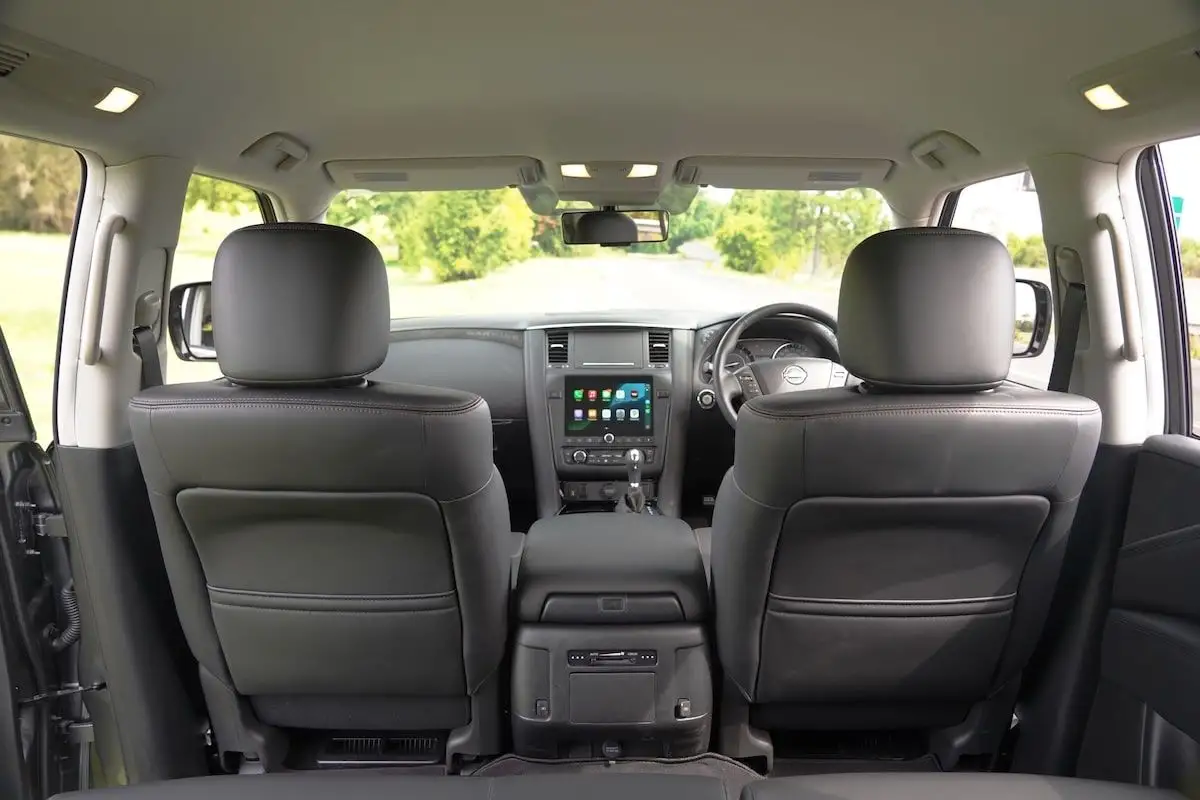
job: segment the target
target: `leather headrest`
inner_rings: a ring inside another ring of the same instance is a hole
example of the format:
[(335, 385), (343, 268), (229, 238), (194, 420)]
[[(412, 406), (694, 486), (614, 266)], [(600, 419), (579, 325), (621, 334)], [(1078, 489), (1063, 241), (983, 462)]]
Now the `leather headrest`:
[(246, 227), (233, 232), (221, 243), (215, 258), (213, 282), (213, 328), (220, 369), (229, 380), (243, 385), (326, 385), (353, 382), (382, 365), (388, 348), (390, 308), (385, 264), (376, 246), (357, 232), (337, 226), (306, 223), (277, 223)]
[(975, 391), (993, 388), (1005, 379), (1011, 362), (1015, 315), (1015, 279), (1012, 261), (1005, 245), (990, 235), (962, 229), (922, 227), (890, 230), (865, 239), (850, 254), (842, 276), (838, 320), (838, 341), (843, 364), (873, 391)]

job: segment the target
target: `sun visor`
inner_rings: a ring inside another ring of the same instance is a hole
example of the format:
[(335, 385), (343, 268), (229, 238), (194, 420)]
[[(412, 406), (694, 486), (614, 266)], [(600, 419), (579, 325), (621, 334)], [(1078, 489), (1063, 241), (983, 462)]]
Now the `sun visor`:
[(377, 191), (426, 191), (492, 189), (511, 187), (531, 187), (542, 181), (543, 171), (540, 161), (529, 157), (464, 157), (450, 158), (364, 160), (343, 160), (326, 162), (325, 167), (332, 181), (341, 189), (361, 189)]
[(737, 189), (806, 190), (835, 190), (863, 186), (880, 186), (893, 166), (893, 161), (880, 159), (833, 159), (770, 157), (734, 157), (704, 156), (686, 158), (679, 162), (675, 174), (676, 182), (685, 185), (695, 185)]

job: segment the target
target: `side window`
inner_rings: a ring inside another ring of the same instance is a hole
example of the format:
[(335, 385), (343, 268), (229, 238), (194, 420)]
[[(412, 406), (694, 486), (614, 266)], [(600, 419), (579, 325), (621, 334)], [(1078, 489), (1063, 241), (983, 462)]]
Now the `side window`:
[(1190, 376), (1186, 376), (1192, 388), (1192, 434), (1200, 437), (1200, 388), (1195, 384), (1200, 377), (1200, 136), (1161, 143), (1159, 150), (1167, 184), (1166, 189), (1171, 202), (1183, 280), (1184, 319), (1186, 326), (1190, 359)]
[[(993, 235), (1006, 244), (1013, 259), (1017, 278), (1031, 279), (1050, 286), (1048, 255), (1042, 235), (1041, 219), (1037, 193), (1031, 177), (1027, 172), (976, 183), (964, 188), (960, 193), (952, 222), (955, 227), (973, 229)], [(1054, 342), (1053, 335), (1039, 356), (1014, 359), (1008, 377), (1011, 381), (1035, 388), (1047, 388), (1053, 360)], [(1035, 313), (1033, 292), (1026, 286), (1018, 284), (1015, 289), (1017, 317), (1014, 330), (1014, 352), (1019, 352), (1028, 342)]]
[(39, 442), (46, 446), (53, 438), (53, 392), (60, 312), (78, 200), (83, 180), (82, 162), (77, 152), (68, 148), (0, 134), (0, 323), (10, 349)]
[[(184, 284), (212, 280), (215, 251), (225, 237), (238, 228), (261, 223), (263, 219), (254, 191), (236, 183), (194, 174), (188, 184), (181, 221), (180, 235), (171, 270), (171, 288)], [(168, 347), (169, 354), (164, 377), (168, 384), (211, 380), (221, 376), (216, 361), (189, 362), (179, 359), (172, 347)]]

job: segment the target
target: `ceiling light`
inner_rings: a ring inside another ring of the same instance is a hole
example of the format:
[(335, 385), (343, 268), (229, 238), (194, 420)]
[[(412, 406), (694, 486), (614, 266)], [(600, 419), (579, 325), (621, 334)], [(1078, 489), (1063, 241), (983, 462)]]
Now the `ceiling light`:
[(95, 104), (94, 109), (117, 114), (127, 111), (139, 98), (139, 94), (135, 92), (119, 87), (113, 87), (104, 99)]
[(1119, 109), (1129, 105), (1128, 101), (1124, 98), (1109, 84), (1104, 84), (1092, 88), (1084, 92), (1085, 98), (1098, 109), (1104, 111)]
[(653, 177), (657, 174), (658, 168), (657, 164), (633, 164), (627, 175), (628, 178), (644, 178)]
[(562, 176), (573, 178), (591, 178), (591, 174), (585, 164), (561, 164), (560, 169)]

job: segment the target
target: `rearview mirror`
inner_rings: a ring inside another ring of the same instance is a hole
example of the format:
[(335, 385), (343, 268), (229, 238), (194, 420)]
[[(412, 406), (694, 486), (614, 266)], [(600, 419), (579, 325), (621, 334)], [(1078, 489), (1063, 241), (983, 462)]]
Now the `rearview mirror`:
[(186, 361), (213, 361), (217, 358), (213, 333), (211, 306), (211, 282), (201, 282), (177, 286), (171, 290), (168, 311), (168, 328), (173, 346), (180, 359)]
[(561, 216), (561, 227), (564, 244), (571, 245), (629, 246), (633, 244), (662, 242), (667, 240), (669, 213), (661, 210), (640, 210), (618, 211), (610, 208), (597, 211), (564, 211)]
[(1051, 307), (1051, 292), (1047, 285), (1031, 279), (1017, 279), (1015, 284), (1016, 316), (1014, 330), (1013, 358), (1031, 358), (1040, 355), (1046, 347), (1050, 333)]

